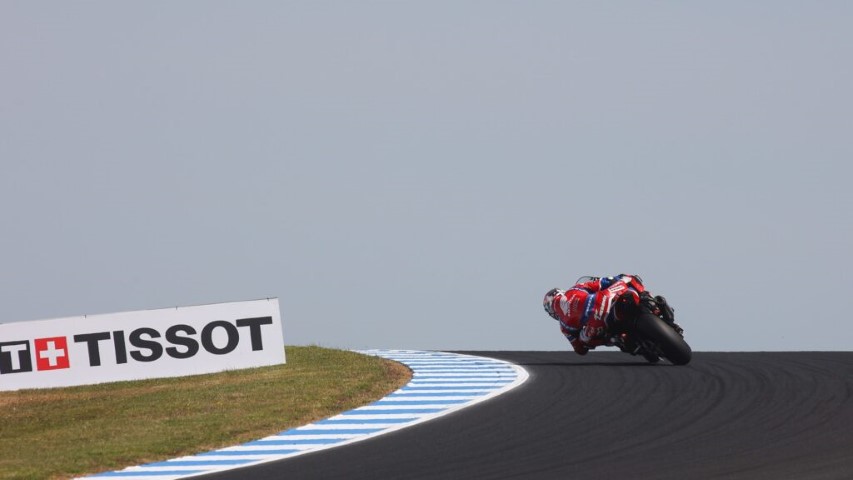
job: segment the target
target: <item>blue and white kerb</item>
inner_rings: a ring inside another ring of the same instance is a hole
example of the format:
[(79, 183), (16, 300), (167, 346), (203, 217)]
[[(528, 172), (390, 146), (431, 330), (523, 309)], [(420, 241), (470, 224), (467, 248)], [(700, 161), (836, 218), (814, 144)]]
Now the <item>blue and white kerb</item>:
[(378, 356), (405, 364), (413, 371), (412, 380), (405, 386), (377, 402), (351, 410), (327, 419), (243, 444), (161, 462), (151, 463), (81, 478), (126, 478), (168, 480), (205, 474), (279, 460), (363, 440), (418, 424), (476, 404), (506, 392), (522, 384), (528, 377), (528, 373), (521, 367), (502, 361), (489, 358), (441, 352), (394, 350), (367, 350), (359, 353)]

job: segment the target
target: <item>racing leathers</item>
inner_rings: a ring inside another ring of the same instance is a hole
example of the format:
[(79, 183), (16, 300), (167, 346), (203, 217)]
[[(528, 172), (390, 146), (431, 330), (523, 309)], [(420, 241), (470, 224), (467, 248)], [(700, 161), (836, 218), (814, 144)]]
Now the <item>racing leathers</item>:
[(620, 306), (635, 306), (640, 302), (640, 294), (645, 290), (639, 277), (624, 274), (613, 277), (594, 278), (575, 285), (564, 292), (554, 297), (552, 307), (564, 336), (568, 339), (576, 353), (584, 355), (591, 349), (612, 343), (610, 333), (614, 331), (616, 322), (624, 320), (625, 312), (631, 311)]

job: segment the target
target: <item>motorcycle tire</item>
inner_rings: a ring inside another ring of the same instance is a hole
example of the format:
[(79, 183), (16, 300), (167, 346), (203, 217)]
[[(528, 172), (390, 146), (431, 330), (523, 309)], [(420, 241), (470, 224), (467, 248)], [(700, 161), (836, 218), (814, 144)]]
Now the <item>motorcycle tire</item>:
[(640, 335), (656, 344), (665, 358), (675, 365), (685, 365), (689, 363), (692, 357), (692, 351), (690, 347), (678, 333), (661, 319), (652, 313), (644, 312), (637, 318), (636, 329)]

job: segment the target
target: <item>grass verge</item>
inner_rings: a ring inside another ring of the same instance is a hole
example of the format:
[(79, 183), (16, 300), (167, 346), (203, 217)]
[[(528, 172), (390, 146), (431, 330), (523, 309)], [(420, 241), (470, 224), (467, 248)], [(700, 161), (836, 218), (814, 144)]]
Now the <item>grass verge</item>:
[(62, 479), (191, 454), (255, 439), (324, 418), (378, 399), (408, 382), (411, 372), (400, 364), (351, 352), (315, 347), (287, 347), (287, 361), (285, 365), (179, 378), (116, 383), (59, 389), (0, 392), (0, 479)]

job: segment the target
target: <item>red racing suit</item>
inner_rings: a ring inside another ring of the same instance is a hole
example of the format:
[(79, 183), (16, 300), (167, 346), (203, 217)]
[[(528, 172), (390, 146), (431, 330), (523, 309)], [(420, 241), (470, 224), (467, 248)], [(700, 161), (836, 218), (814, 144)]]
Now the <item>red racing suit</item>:
[(583, 355), (598, 346), (607, 344), (611, 341), (608, 332), (616, 321), (623, 320), (616, 317), (614, 306), (616, 298), (622, 295), (630, 295), (626, 300), (633, 301), (636, 305), (639, 301), (639, 294), (645, 290), (640, 280), (630, 275), (618, 275), (618, 276), (595, 279), (577, 284), (563, 293), (555, 296), (552, 305), (559, 321), (561, 330), (571, 344), (576, 353)]

